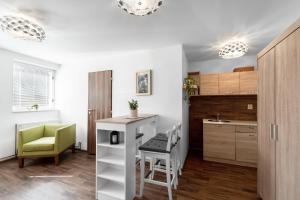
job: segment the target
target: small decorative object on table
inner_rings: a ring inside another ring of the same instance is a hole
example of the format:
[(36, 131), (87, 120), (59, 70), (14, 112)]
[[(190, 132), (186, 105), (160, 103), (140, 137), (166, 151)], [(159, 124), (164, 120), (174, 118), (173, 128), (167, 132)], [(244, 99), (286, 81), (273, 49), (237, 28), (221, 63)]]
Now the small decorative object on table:
[(36, 112), (38, 110), (39, 106), (38, 104), (35, 104), (31, 106), (31, 109), (34, 109)]
[(138, 116), (138, 101), (133, 99), (130, 101), (128, 101), (130, 110), (130, 117), (135, 118), (139, 117)]
[(112, 131), (110, 134), (110, 144), (113, 145), (119, 144), (119, 132), (117, 131)]
[(190, 96), (195, 95), (196, 90), (198, 89), (197, 85), (195, 85), (195, 80), (191, 78), (185, 78), (184, 80), (183, 89), (185, 90), (186, 94), (186, 95), (184, 99), (189, 102)]

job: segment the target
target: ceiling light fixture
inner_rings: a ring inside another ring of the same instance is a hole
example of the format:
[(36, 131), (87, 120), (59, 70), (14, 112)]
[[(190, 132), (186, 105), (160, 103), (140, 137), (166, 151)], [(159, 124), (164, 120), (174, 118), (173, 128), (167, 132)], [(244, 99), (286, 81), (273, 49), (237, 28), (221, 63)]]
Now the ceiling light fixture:
[(163, 2), (163, 0), (117, 0), (118, 2), (118, 6), (129, 14), (134, 15), (140, 16), (149, 15), (155, 12), (159, 9)]
[(44, 29), (39, 25), (21, 17), (9, 16), (2, 16), (4, 17), (0, 17), (0, 26), (4, 32), (6, 32), (12, 35), (13, 37), (22, 39), (27, 40), (39, 41), (39, 42), (43, 41), (46, 37), (46, 35)]
[(219, 56), (225, 59), (229, 59), (236, 58), (240, 57), (246, 54), (248, 50), (248, 46), (246, 42), (242, 40), (238, 40), (234, 39), (236, 40), (231, 40), (224, 43), (219, 49)]

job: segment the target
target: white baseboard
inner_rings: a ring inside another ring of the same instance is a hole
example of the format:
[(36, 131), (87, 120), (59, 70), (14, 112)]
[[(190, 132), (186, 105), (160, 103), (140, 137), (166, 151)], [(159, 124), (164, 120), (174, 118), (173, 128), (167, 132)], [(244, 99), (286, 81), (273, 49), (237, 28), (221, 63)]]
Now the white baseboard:
[(12, 159), (16, 157), (15, 155), (11, 156), (2, 158), (0, 158), (0, 162), (2, 162)]

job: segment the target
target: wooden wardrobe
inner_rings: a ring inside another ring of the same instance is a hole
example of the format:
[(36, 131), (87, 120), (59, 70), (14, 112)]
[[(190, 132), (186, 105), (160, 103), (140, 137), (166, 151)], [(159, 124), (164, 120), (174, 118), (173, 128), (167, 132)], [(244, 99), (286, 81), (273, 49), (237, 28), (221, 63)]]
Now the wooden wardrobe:
[(289, 27), (288, 30), (277, 38), (261, 52), (258, 55), (258, 131), (259, 135), (258, 140), (258, 195), (264, 200), (295, 200), (300, 199), (300, 18), (296, 23)]

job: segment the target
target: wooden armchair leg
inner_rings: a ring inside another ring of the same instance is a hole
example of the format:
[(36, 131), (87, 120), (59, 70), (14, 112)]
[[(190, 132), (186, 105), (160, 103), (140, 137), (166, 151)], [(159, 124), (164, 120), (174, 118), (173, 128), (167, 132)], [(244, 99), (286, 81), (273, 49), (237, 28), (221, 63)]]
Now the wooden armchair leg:
[(58, 166), (59, 164), (59, 155), (57, 155), (54, 157), (55, 163), (55, 165)]
[(72, 148), (72, 153), (75, 153), (75, 145), (76, 144), (72, 145), (71, 150)]
[(24, 166), (24, 158), (18, 158), (19, 164), (19, 168), (23, 168)]

